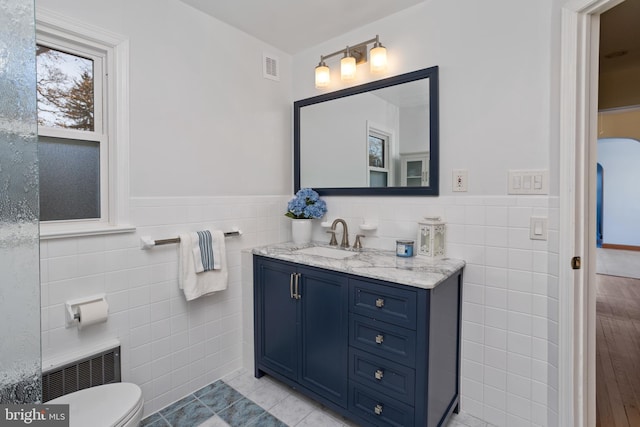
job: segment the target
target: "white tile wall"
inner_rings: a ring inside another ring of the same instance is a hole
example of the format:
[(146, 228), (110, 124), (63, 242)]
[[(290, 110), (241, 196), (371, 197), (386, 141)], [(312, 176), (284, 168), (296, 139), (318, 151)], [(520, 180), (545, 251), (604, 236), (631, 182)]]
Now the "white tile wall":
[[(114, 337), (119, 338), (123, 348), (123, 379), (142, 385), (147, 415), (241, 366), (253, 370), (252, 255), (241, 249), (286, 240), (290, 237), (289, 222), (283, 215), (288, 196), (207, 198), (132, 198), (132, 221), (137, 227), (137, 233), (43, 241), (41, 246), (42, 282), (42, 342), (44, 359), (59, 356)], [(558, 352), (558, 216), (557, 199), (539, 196), (492, 197), (382, 198), (350, 198), (326, 197), (329, 209), (326, 220), (342, 217), (348, 222), (352, 242), (356, 233), (365, 233), (364, 246), (393, 249), (396, 239), (416, 238), (417, 222), (424, 216), (440, 215), (447, 223), (447, 256), (466, 259), (463, 311), (462, 410), (496, 425), (554, 426), (557, 422)], [(140, 251), (139, 239), (143, 234), (158, 238), (174, 237), (181, 232), (200, 229), (206, 225), (227, 230), (237, 225), (244, 233), (243, 237), (226, 240), (230, 277), (228, 290), (187, 304), (177, 288), (177, 246), (171, 245)], [(68, 299), (105, 292), (110, 306), (109, 322), (81, 331), (64, 328), (63, 303)], [(549, 241), (529, 241), (529, 216), (549, 217)], [(329, 241), (318, 220), (314, 227), (314, 240)], [(378, 225), (377, 230), (362, 232), (357, 226), (365, 220)]]
[[(131, 219), (137, 229), (136, 233), (46, 240), (41, 242), (42, 326), (42, 351), (44, 360), (67, 355), (71, 359), (83, 349), (112, 338), (118, 338), (122, 346), (122, 380), (135, 382), (142, 387), (145, 401), (145, 413), (149, 414), (242, 366), (241, 350), (242, 340), (243, 307), (252, 306), (243, 297), (241, 286), (241, 249), (290, 239), (289, 223), (283, 214), (289, 196), (255, 196), (251, 197), (169, 198), (131, 198)], [(228, 290), (187, 303), (177, 285), (177, 245), (160, 246), (147, 250), (139, 250), (139, 236), (148, 235), (155, 239), (174, 237), (183, 232), (201, 229), (208, 226), (228, 230), (238, 226), (244, 233), (241, 237), (226, 240), (229, 280)], [(110, 310), (108, 322), (83, 329), (65, 328), (64, 301), (105, 292)]]

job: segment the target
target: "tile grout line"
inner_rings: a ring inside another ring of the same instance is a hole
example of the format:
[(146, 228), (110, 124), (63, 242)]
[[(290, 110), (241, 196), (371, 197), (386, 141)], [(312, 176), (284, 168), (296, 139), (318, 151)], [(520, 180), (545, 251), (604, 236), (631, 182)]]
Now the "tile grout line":
[(161, 421), (162, 419), (165, 423), (167, 425), (171, 427), (173, 427), (171, 423), (161, 414), (157, 413), (160, 415)]
[(224, 384), (232, 389), (238, 393), (242, 397), (227, 406), (223, 408), (218, 411), (214, 411), (210, 406), (206, 404), (197, 396), (193, 394), (194, 398), (213, 413), (213, 416), (207, 419), (212, 418), (216, 416), (220, 419), (226, 423), (226, 421), (219, 415), (224, 411), (232, 407), (244, 399), (259, 407), (262, 411), (259, 415), (252, 417), (247, 420), (247, 424), (249, 424), (257, 419), (265, 413), (269, 413), (266, 409), (256, 403), (234, 387), (223, 380), (217, 380)]

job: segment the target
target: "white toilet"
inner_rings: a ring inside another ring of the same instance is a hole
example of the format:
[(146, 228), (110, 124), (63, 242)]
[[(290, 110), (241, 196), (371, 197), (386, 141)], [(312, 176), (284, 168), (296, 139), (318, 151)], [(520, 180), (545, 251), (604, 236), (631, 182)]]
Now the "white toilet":
[(89, 388), (68, 394), (49, 401), (44, 404), (70, 404), (70, 427), (84, 427), (88, 426), (99, 427), (137, 427), (142, 417), (143, 411), (143, 404), (142, 391), (138, 385), (130, 383), (112, 383)]

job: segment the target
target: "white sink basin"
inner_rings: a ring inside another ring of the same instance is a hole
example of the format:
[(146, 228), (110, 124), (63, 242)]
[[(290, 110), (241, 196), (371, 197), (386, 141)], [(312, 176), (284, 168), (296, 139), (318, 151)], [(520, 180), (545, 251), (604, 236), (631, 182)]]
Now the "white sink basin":
[(294, 251), (294, 253), (308, 255), (317, 256), (335, 259), (345, 259), (357, 255), (357, 252), (352, 252), (340, 249), (336, 249), (324, 247), (310, 247)]

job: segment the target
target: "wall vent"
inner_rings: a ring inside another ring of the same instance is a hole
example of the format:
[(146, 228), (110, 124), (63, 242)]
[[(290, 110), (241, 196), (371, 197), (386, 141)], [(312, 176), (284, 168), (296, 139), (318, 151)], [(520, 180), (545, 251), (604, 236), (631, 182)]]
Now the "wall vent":
[(73, 362), (49, 371), (43, 372), (42, 377), (42, 396), (43, 402), (83, 389), (100, 385), (121, 382), (120, 355), (120, 347), (115, 347)]
[(263, 77), (269, 79), (279, 81), (280, 79), (279, 64), (279, 60), (276, 56), (271, 54), (263, 53)]

